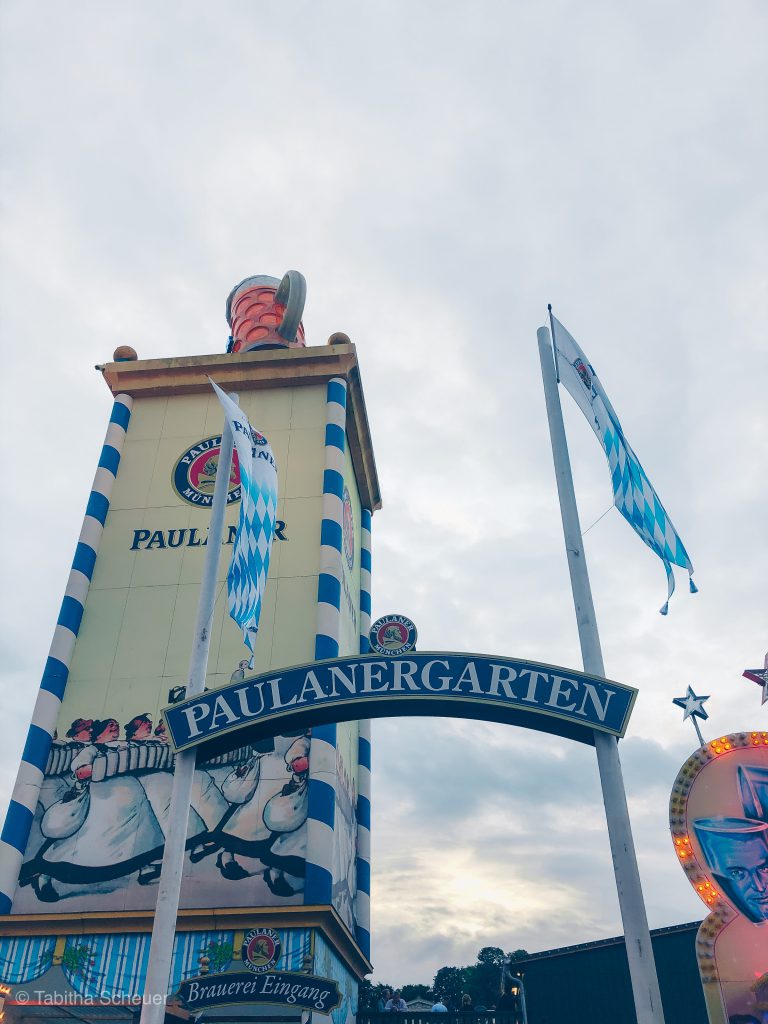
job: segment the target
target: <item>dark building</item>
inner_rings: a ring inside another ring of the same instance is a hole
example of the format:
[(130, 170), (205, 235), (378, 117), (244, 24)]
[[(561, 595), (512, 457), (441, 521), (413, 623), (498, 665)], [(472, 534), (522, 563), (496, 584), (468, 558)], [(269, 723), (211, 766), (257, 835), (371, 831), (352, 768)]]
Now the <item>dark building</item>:
[[(524, 983), (529, 1024), (636, 1024), (624, 936), (540, 952), (515, 961), (514, 970)], [(707, 1016), (695, 952), (695, 942), (699, 921), (650, 931), (657, 969), (665, 1019), (676, 1024), (706, 1024)]]

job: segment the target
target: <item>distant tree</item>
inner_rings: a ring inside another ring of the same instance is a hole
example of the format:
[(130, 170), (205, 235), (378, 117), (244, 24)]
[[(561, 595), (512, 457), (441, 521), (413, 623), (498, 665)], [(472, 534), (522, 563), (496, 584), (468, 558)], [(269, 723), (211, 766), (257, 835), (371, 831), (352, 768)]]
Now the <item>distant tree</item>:
[(361, 1012), (373, 1013), (377, 1011), (379, 999), (383, 996), (385, 989), (393, 990), (393, 986), (386, 983), (373, 985), (370, 980), (365, 979), (359, 984), (358, 995), (358, 1002)]
[(365, 978), (359, 982), (358, 991), (358, 1004), (361, 1011), (370, 1012), (371, 1006), (372, 983), (369, 979)]
[(406, 984), (401, 986), (400, 990), (403, 999), (407, 1002), (414, 999), (421, 998), (425, 999), (432, 998), (432, 991), (428, 985), (422, 984)]
[(464, 968), (444, 966), (438, 970), (433, 981), (432, 989), (436, 997), (440, 996), (447, 1007), (454, 1010), (460, 1007), (462, 994), (466, 988), (467, 980)]
[(501, 967), (505, 958), (503, 950), (500, 947), (488, 946), (480, 949), (477, 956), (477, 960), (478, 964), (489, 964), (495, 967)]
[(489, 1009), (498, 1003), (501, 993), (501, 982), (502, 970), (505, 957), (504, 951), (500, 947), (488, 946), (480, 949), (477, 955), (477, 963), (467, 970), (467, 989), (472, 997), (473, 1005), (478, 1006), (484, 1006)]
[[(473, 1006), (482, 1005), (489, 1009), (498, 1004), (501, 994), (502, 973), (504, 961), (509, 957), (516, 959), (527, 956), (528, 952), (520, 948), (506, 955), (501, 947), (487, 946), (479, 950), (475, 964), (467, 967), (443, 967), (438, 970), (433, 981), (432, 992), (435, 998), (442, 996), (443, 1000), (449, 1009), (458, 1010), (461, 1005), (461, 997), (464, 992), (469, 993)], [(415, 990), (426, 986), (403, 986), (403, 997), (407, 1000), (418, 997)], [(415, 991), (413, 995), (405, 995), (406, 989)]]

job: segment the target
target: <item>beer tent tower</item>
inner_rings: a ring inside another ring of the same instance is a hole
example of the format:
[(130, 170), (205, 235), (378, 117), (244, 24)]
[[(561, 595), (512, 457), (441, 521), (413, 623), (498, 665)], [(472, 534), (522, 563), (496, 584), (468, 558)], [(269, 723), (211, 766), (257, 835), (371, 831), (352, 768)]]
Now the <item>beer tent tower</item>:
[[(0, 847), (0, 980), (18, 988), (129, 1000), (142, 994), (174, 769), (161, 710), (184, 692), (223, 423), (222, 411), (208, 378), (237, 396), (253, 427), (268, 437), (279, 468), (278, 516), (253, 668), (249, 668), (241, 631), (227, 614), (226, 575), (240, 507), (237, 461), (231, 471), (206, 687), (213, 690), (236, 679), (318, 659), (365, 652), (370, 621), (370, 528), (380, 496), (355, 347), (344, 335), (333, 335), (327, 345), (306, 347), (301, 319), (305, 283), (292, 271), (282, 279), (250, 277), (233, 289), (226, 306), (232, 334), (226, 354), (140, 361), (131, 349), (119, 349), (102, 374), (115, 399)], [(356, 1012), (357, 981), (369, 970), (370, 739), (367, 722), (348, 722), (247, 744), (197, 764), (189, 819), (182, 889), (169, 992), (194, 975), (243, 970), (242, 950), (267, 935), (274, 970), (322, 975), (338, 983), (342, 1002), (332, 1015), (338, 1023)]]

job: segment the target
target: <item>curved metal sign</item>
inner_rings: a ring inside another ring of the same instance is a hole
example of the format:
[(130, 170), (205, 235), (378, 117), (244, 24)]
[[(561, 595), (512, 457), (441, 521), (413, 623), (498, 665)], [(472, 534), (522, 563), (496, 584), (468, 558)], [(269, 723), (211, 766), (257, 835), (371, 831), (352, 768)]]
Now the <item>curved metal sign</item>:
[(275, 734), (327, 723), (371, 718), (421, 715), (477, 719), (519, 725), (593, 745), (595, 730), (623, 736), (638, 691), (625, 685), (564, 668), (521, 660), (451, 652), (411, 652), (406, 657), (350, 656), (274, 671), (206, 692), (163, 710), (167, 729), (176, 751), (203, 745), (207, 755), (215, 755), (237, 745)]

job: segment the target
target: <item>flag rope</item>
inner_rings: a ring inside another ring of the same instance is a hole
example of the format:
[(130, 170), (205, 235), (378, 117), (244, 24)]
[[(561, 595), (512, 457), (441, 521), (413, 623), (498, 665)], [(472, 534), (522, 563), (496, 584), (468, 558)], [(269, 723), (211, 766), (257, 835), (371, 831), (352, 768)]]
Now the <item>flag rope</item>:
[(608, 514), (615, 506), (613, 503), (581, 534), (582, 538)]

